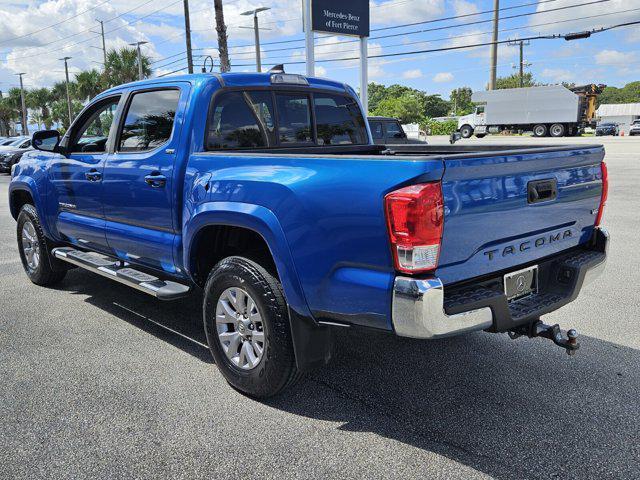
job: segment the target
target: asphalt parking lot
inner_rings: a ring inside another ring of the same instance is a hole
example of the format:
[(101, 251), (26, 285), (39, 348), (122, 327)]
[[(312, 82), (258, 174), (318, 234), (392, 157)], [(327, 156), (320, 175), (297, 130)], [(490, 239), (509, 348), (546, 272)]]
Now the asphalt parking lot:
[[(612, 243), (607, 269), (599, 282), (584, 289), (579, 300), (544, 319), (581, 332), (582, 349), (572, 358), (546, 340), (510, 340), (507, 336), (481, 333), (431, 342), (407, 340), (381, 334), (354, 332), (341, 333), (335, 359), (325, 368), (309, 375), (284, 396), (261, 403), (242, 396), (227, 385), (209, 356), (202, 328), (199, 296), (172, 303), (160, 303), (150, 297), (79, 269), (71, 271), (58, 289), (34, 287), (23, 273), (16, 246), (15, 224), (7, 208), (8, 175), (0, 176), (0, 478), (396, 478), (545, 478), (640, 478), (640, 263), (638, 259), (638, 233), (640, 229), (640, 138), (574, 138), (563, 142), (606, 143), (611, 189), (604, 223), (611, 231)], [(559, 143), (548, 139), (491, 137), (462, 143)]]

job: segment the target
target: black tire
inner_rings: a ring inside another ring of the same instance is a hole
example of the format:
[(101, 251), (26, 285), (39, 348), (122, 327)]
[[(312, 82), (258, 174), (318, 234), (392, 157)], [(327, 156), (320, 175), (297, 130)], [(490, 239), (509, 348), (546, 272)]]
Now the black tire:
[[(66, 269), (53, 269), (56, 264), (56, 259), (50, 254), (51, 248), (49, 242), (45, 236), (36, 210), (34, 206), (30, 204), (25, 204), (22, 208), (18, 216), (17, 225), (17, 237), (19, 253), (25, 272), (29, 278), (34, 284), (42, 286), (51, 286), (60, 282), (66, 276)], [(39, 259), (35, 267), (30, 264), (25, 253), (25, 242), (23, 242), (23, 230), (26, 224), (31, 224), (35, 237), (34, 241), (31, 245), (38, 250), (38, 255)]]
[(543, 137), (547, 135), (547, 126), (544, 124), (538, 124), (533, 127), (533, 136), (538, 137)]
[(561, 137), (565, 135), (566, 130), (564, 125), (559, 123), (555, 123), (550, 126), (549, 131), (549, 135), (556, 138)]
[(485, 134), (476, 134), (475, 136), (478, 138), (483, 138), (487, 135)]
[[(280, 282), (258, 263), (243, 257), (236, 257), (223, 258), (211, 271), (206, 282), (203, 312), (206, 337), (210, 350), (221, 373), (234, 388), (252, 397), (265, 398), (275, 395), (294, 384), (301, 376), (297, 369), (288, 315), (288, 309)], [(232, 362), (223, 349), (218, 333), (216, 318), (216, 307), (221, 296), (228, 288), (242, 288), (253, 299), (262, 318), (262, 330), (264, 334), (263, 354), (258, 363), (253, 368), (244, 369)]]
[(460, 133), (462, 138), (470, 138), (473, 134), (473, 128), (469, 125), (463, 125), (460, 129)]

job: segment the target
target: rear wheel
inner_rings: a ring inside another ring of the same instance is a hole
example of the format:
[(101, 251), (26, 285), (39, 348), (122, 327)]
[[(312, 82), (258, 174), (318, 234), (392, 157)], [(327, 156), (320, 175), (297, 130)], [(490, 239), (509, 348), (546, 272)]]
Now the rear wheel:
[(564, 136), (565, 132), (565, 128), (563, 124), (555, 123), (557, 124), (552, 124), (549, 130), (549, 132), (550, 136), (555, 137), (560, 137)]
[(19, 252), (24, 270), (31, 281), (35, 284), (42, 286), (48, 286), (53, 285), (61, 281), (66, 274), (66, 270), (55, 270), (51, 267), (56, 262), (50, 253), (50, 249), (46, 238), (43, 232), (35, 207), (29, 204), (25, 204), (22, 208), (19, 214), (17, 224), (17, 237)]
[(232, 386), (250, 396), (261, 398), (273, 396), (294, 383), (299, 377), (295, 359), (287, 306), (280, 282), (259, 264), (243, 257), (228, 257), (217, 264), (211, 272), (206, 283), (203, 314), (206, 335), (210, 350), (221, 373)]
[(470, 138), (473, 134), (473, 128), (469, 125), (463, 125), (460, 129), (460, 133), (463, 139), (464, 138)]
[(533, 127), (533, 135), (536, 137), (542, 137), (546, 136), (547, 132), (547, 128), (546, 125), (542, 124), (538, 124)]

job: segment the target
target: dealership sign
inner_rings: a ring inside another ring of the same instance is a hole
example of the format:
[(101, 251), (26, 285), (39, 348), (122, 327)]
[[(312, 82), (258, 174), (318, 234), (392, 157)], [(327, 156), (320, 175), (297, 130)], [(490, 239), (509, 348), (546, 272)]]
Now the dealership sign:
[(315, 31), (346, 35), (365, 37), (369, 37), (369, 0), (311, 0), (311, 8), (312, 30)]

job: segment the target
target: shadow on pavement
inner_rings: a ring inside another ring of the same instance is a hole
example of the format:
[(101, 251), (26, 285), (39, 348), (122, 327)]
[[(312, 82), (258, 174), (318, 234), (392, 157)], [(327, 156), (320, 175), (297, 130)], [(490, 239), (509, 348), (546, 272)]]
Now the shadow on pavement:
[[(549, 341), (521, 339), (510, 341), (507, 336), (481, 333), (437, 341), (416, 341), (379, 333), (339, 329), (335, 357), (329, 365), (312, 373), (284, 395), (264, 402), (271, 407), (304, 417), (340, 423), (339, 429), (354, 432), (370, 432), (444, 456), (497, 478), (640, 478), (640, 371), (640, 352), (591, 337), (581, 337), (582, 348), (575, 357), (570, 357)], [(199, 293), (181, 301), (163, 303), (121, 285), (109, 283), (90, 273), (73, 270), (62, 284), (64, 290), (89, 295), (88, 302), (166, 341), (205, 362), (211, 362), (201, 323), (201, 297)]]

